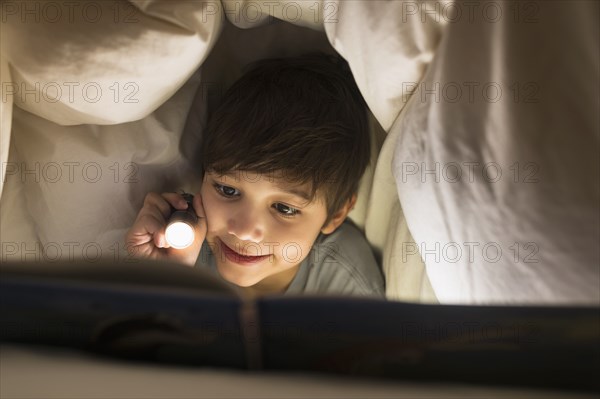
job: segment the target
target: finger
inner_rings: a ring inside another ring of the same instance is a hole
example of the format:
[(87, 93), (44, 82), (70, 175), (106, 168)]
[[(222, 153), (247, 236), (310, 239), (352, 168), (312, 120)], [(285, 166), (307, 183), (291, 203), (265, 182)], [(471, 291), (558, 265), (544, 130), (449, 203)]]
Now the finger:
[(153, 242), (154, 234), (155, 231), (160, 230), (163, 224), (150, 215), (143, 215), (126, 234), (126, 243), (128, 252), (132, 253), (139, 252), (141, 248), (150, 245), (146, 252), (151, 251), (151, 247), (155, 246)]
[(153, 239), (154, 245), (159, 248), (170, 248), (170, 246), (167, 241), (166, 238), (166, 227), (163, 225), (159, 230), (155, 232)]
[(133, 254), (137, 253), (138, 251), (137, 247), (141, 245), (148, 243), (150, 235), (143, 236), (138, 234), (134, 234), (133, 229), (130, 229), (125, 236), (126, 250), (127, 248), (128, 253)]
[(163, 193), (162, 196), (173, 208), (180, 210), (184, 210), (188, 208), (188, 204), (187, 202), (181, 194), (177, 193)]
[(169, 216), (171, 212), (171, 208), (169, 204), (163, 196), (155, 192), (151, 192), (146, 195), (144, 202), (144, 205), (142, 211), (154, 208), (157, 208), (165, 219)]
[(143, 211), (143, 215), (147, 215), (152, 217), (155, 219), (163, 226), (167, 224), (168, 216), (169, 218), (170, 213), (165, 217), (164, 213), (156, 206), (152, 205), (146, 207)]

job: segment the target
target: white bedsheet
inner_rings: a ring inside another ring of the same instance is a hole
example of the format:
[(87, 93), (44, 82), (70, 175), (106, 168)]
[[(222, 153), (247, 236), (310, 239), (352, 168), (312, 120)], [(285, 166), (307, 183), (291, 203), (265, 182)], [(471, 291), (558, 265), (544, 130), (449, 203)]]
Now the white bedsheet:
[(471, 398), (541, 398), (545, 399), (562, 398), (574, 399), (596, 397), (591, 394), (522, 388), (479, 386), (462, 384), (424, 383), (400, 381), (347, 378), (333, 375), (295, 372), (249, 372), (205, 367), (187, 368), (123, 362), (99, 358), (75, 351), (56, 348), (38, 348), (16, 345), (3, 345), (2, 350), (2, 361), (0, 365), (0, 396), (4, 398), (28, 398), (37, 397), (66, 399), (71, 398), (225, 398), (316, 398), (330, 399), (334, 397), (355, 398), (446, 398), (450, 397)]

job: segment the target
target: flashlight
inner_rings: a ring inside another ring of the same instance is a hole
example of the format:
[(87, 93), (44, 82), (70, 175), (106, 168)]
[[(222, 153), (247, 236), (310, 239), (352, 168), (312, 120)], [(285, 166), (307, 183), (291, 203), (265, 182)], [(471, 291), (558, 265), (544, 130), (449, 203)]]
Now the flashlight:
[(194, 241), (195, 237), (194, 228), (197, 224), (198, 218), (193, 207), (193, 195), (188, 193), (182, 193), (183, 197), (188, 204), (188, 208), (185, 210), (175, 210), (171, 215), (166, 228), (165, 239), (170, 246), (176, 249), (184, 249), (191, 245)]

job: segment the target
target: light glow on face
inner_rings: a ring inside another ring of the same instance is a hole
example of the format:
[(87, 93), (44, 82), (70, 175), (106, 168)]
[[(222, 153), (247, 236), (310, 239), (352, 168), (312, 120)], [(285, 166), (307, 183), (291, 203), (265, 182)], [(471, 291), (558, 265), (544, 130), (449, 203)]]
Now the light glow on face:
[[(211, 172), (205, 172), (201, 193), (203, 205), (208, 225), (206, 240), (214, 254), (218, 273), (226, 280), (241, 287), (267, 287), (274, 292), (281, 292), (295, 274), (296, 268), (308, 255), (327, 217), (327, 210), (324, 202), (320, 197), (309, 203), (301, 196), (295, 195), (288, 189), (294, 189), (299, 192), (308, 192), (310, 187), (306, 185), (300, 185), (272, 175), (249, 172), (238, 173), (234, 172), (222, 175)], [(241, 264), (229, 259), (221, 243), (240, 254), (248, 256), (269, 255), (267, 259), (251, 264)]]
[(166, 229), (165, 236), (166, 240), (170, 246), (176, 249), (183, 249), (191, 245), (194, 241), (194, 229), (188, 224), (184, 222), (174, 222), (169, 225)]

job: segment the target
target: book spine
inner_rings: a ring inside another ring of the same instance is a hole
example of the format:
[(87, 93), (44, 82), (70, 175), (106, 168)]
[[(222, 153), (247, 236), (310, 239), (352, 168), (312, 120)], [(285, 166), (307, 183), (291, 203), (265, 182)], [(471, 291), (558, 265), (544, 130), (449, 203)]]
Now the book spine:
[(247, 368), (250, 370), (261, 370), (263, 367), (262, 357), (263, 355), (262, 350), (260, 324), (258, 307), (256, 302), (252, 301), (243, 301), (239, 309), (239, 318), (243, 341), (246, 354)]

